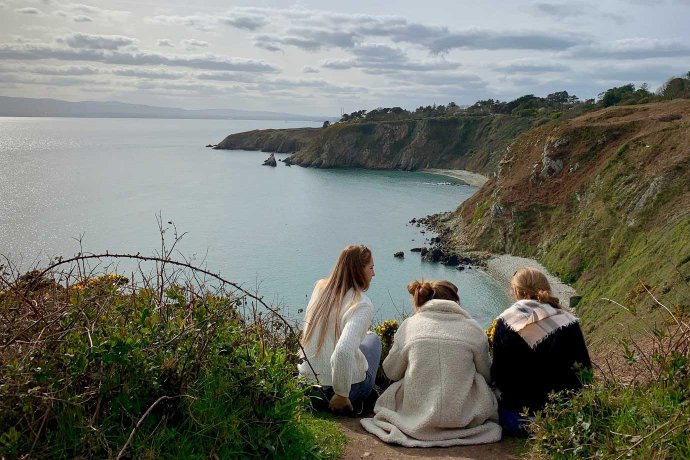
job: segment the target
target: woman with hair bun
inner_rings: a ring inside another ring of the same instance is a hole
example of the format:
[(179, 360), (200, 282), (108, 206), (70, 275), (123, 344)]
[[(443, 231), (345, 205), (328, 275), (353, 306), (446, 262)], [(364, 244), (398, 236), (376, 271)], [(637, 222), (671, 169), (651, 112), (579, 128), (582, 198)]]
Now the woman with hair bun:
[(317, 282), (306, 310), (301, 343), (307, 358), (297, 365), (301, 376), (320, 382), (323, 391), (318, 393), (315, 406), (327, 405), (332, 411), (345, 411), (355, 415), (360, 414), (369, 406), (369, 411), (373, 402), (366, 404), (377, 396), (374, 386), (382, 349), (379, 337), (368, 331), (374, 314), (373, 304), (365, 294), (375, 274), (371, 250), (363, 245), (349, 245), (343, 249), (329, 277)]
[(584, 338), (576, 317), (561, 307), (557, 298), (553, 296), (548, 280), (542, 272), (531, 268), (520, 268), (514, 275), (511, 282), (511, 290), (516, 302), (496, 319), (493, 326), (493, 361), (491, 372), (494, 384), (499, 391), (499, 413), (501, 425), (506, 433), (517, 436), (526, 436), (529, 419), (521, 415), (527, 413), (528, 417), (545, 406), (549, 393), (581, 389), (580, 371), (591, 369), (591, 364)]
[(490, 443), (501, 440), (501, 429), (497, 422), (497, 402), (488, 384), (491, 366), (487, 339), (483, 330), (460, 306), (457, 287), (449, 281), (413, 282), (406, 287), (413, 298), (414, 314), (403, 322), (395, 335), (393, 345), (382, 366), (388, 378), (395, 381), (379, 398), (374, 409), (375, 417), (360, 420), (364, 428), (384, 441), (410, 447), (449, 446)]

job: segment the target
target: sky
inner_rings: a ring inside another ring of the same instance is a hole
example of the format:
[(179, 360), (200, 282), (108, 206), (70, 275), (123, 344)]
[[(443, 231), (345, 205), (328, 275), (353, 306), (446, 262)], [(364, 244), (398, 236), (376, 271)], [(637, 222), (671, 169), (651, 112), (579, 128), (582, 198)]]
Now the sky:
[(564, 90), (586, 100), (615, 85), (647, 83), (653, 91), (673, 76), (685, 75), (690, 69), (690, 0), (530, 1), (398, 0), (362, 1), (265, 1), (249, 2), (169, 0), (0, 0), (0, 96), (127, 102), (194, 109), (227, 108), (335, 116), (357, 110), (399, 106), (408, 109), (435, 104), (469, 105), (481, 99), (511, 100), (526, 94), (541, 96)]

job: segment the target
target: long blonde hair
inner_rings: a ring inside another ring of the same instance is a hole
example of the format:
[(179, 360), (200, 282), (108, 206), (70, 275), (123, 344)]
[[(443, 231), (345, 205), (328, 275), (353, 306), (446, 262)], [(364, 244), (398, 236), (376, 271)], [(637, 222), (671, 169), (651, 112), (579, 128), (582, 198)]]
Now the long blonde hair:
[(553, 296), (550, 284), (547, 278), (541, 271), (531, 268), (521, 268), (515, 272), (511, 282), (511, 286), (513, 293), (517, 300), (524, 299), (529, 299), (536, 300), (541, 303), (549, 304), (555, 308), (562, 308), (558, 298)]
[(322, 348), (326, 337), (326, 329), (331, 317), (335, 318), (334, 332), (337, 341), (340, 335), (340, 328), (341, 304), (347, 292), (353, 288), (355, 292), (355, 299), (368, 289), (370, 282), (365, 273), (366, 266), (371, 263), (372, 257), (371, 249), (363, 245), (347, 245), (342, 251), (328, 279), (313, 305), (307, 311), (305, 317), (305, 325), (301, 342), (304, 347), (317, 330), (318, 331), (317, 352)]
[(425, 281), (414, 281), (407, 285), (408, 292), (412, 295), (415, 308), (416, 311), (429, 300), (436, 299), (451, 300), (459, 303), (458, 288), (454, 284), (447, 280), (439, 280)]

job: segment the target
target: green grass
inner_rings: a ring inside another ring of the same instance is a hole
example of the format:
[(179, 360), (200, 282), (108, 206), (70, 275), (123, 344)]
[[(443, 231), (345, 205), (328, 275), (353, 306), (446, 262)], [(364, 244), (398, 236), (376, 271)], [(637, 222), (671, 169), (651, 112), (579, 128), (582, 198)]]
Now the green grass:
[(167, 278), (164, 287), (156, 288), (155, 278), (136, 286), (123, 277), (112, 275), (73, 279), (68, 272), (39, 279), (35, 272), (12, 280), (0, 269), (4, 291), (0, 292), (0, 342), (7, 345), (0, 350), (0, 457), (61, 458), (111, 458), (123, 451), (128, 458), (286, 458), (335, 459), (345, 443), (334, 422), (310, 416), (308, 400), (295, 373), (298, 354), (296, 335), (274, 317), (248, 307), (235, 293), (197, 286), (190, 277), (183, 284)]

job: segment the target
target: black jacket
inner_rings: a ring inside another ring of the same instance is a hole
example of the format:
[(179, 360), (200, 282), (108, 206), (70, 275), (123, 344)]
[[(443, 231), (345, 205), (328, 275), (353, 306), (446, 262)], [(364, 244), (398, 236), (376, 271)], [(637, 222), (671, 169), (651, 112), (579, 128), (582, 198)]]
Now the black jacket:
[(500, 317), (496, 324), (493, 343), (493, 360), (491, 372), (494, 384), (501, 392), (499, 407), (521, 412), (525, 406), (532, 412), (539, 410), (547, 403), (549, 392), (557, 392), (567, 389), (576, 390), (582, 386), (574, 363), (579, 363), (582, 368), (591, 369), (591, 363), (582, 332), (578, 323), (574, 323), (554, 331), (532, 350), (518, 333), (508, 328)]

